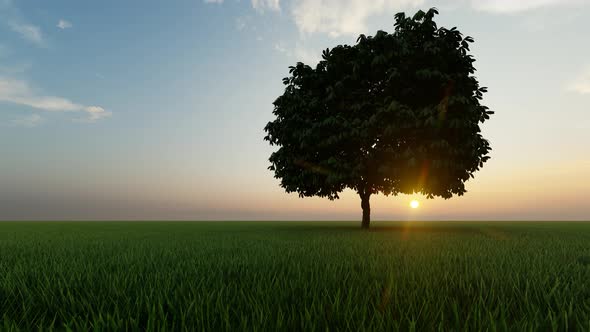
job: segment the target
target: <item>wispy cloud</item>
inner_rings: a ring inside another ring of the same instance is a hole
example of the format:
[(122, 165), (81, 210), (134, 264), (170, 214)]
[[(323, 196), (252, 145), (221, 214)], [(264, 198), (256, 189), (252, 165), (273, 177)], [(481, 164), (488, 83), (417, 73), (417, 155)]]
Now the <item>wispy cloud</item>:
[(49, 96), (38, 93), (31, 88), (27, 82), (13, 79), (0, 77), (0, 102), (5, 102), (22, 105), (41, 110), (51, 112), (81, 112), (87, 114), (83, 120), (89, 122), (93, 122), (103, 118), (109, 117), (112, 113), (99, 106), (89, 106), (73, 102), (66, 98), (54, 96)]
[(582, 4), (588, 0), (472, 0), (472, 5), (475, 9), (485, 11), (500, 13), (515, 13), (547, 7), (565, 6)]
[(282, 44), (278, 43), (277, 42), (274, 46), (275, 51), (279, 52), (280, 53), (288, 53), (288, 51)]
[(86, 119), (82, 119), (83, 121), (94, 122), (101, 119), (108, 117), (109, 117), (113, 114), (109, 111), (107, 111), (103, 108), (98, 106), (84, 106), (83, 111), (87, 113), (88, 114), (88, 118)]
[[(261, 13), (267, 11), (280, 11), (281, 7), (280, 6), (280, 0), (251, 0), (251, 4), (254, 9)], [(209, 3), (221, 4), (225, 1), (223, 0), (203, 0), (205, 4), (206, 3), (211, 4)]]
[[(367, 32), (367, 23), (371, 17), (386, 12), (404, 11), (433, 6), (432, 1), (423, 0), (293, 0), (291, 14), (299, 31), (305, 34), (312, 34), (316, 33), (325, 34), (335, 37), (343, 35), (354, 35)], [(476, 10), (503, 14), (518, 13), (541, 8), (572, 6), (588, 3), (588, 0), (451, 0), (454, 4), (462, 6), (466, 5)], [(276, 2), (278, 7), (278, 0)]]
[(249, 21), (249, 17), (237, 17), (235, 21), (235, 26), (238, 31), (240, 31), (244, 30), (247, 26), (248, 25), (247, 21)]
[(590, 94), (590, 66), (587, 66), (575, 80), (567, 87), (569, 91), (575, 92), (581, 94)]
[(39, 125), (43, 122), (43, 118), (39, 115), (37, 114), (34, 114), (30, 115), (15, 119), (11, 120), (10, 123), (13, 126), (25, 127), (30, 128), (35, 127)]
[(39, 46), (45, 46), (43, 35), (39, 27), (31, 24), (13, 21), (9, 23), (11, 29), (19, 34), (26, 40)]
[(425, 0), (378, 0), (374, 1), (358, 0), (300, 0), (295, 2), (292, 12), (295, 22), (300, 32), (305, 33), (325, 33), (335, 37), (342, 35), (355, 35), (362, 32), (366, 32), (367, 28), (367, 21), (370, 17), (387, 11), (391, 12), (419, 6), (423, 4)]
[(71, 22), (67, 21), (63, 19), (60, 19), (57, 24), (56, 26), (60, 29), (64, 30), (65, 29), (72, 28), (72, 26)]
[(285, 47), (283, 43), (275, 43), (273, 47), (275, 51), (286, 55), (293, 58), (298, 62), (302, 62), (313, 67), (321, 60), (321, 52), (308, 47), (298, 41), (293, 48), (289, 48)]
[(263, 12), (268, 10), (273, 11), (280, 11), (281, 7), (280, 6), (280, 0), (251, 0), (252, 6), (255, 9), (260, 12)]
[(29, 23), (23, 16), (11, 0), (0, 0), (0, 21), (14, 32), (18, 33), (22, 38), (38, 46), (46, 46), (44, 36), (40, 27), (34, 24)]
[(313, 67), (321, 60), (321, 51), (317, 50), (307, 47), (300, 43), (296, 43), (293, 56), (299, 61), (303, 62)]

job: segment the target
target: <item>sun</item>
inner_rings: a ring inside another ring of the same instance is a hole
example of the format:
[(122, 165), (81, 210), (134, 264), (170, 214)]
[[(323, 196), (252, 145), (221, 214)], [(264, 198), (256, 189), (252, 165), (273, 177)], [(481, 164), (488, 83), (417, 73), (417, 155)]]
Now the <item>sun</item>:
[(420, 203), (416, 200), (412, 200), (410, 203), (410, 207), (413, 209), (417, 209), (420, 205)]

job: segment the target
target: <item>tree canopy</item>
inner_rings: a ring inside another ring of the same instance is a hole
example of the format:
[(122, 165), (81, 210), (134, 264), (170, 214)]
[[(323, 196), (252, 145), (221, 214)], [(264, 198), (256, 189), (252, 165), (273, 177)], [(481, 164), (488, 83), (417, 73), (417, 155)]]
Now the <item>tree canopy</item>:
[(474, 57), (470, 53), (470, 45), (474, 40), (454, 28), (438, 27), (434, 20), (437, 10), (433, 8), (426, 12), (420, 11), (410, 18), (401, 12), (395, 15), (394, 33), (379, 31), (373, 36), (360, 35), (355, 46), (341, 45), (323, 51), (322, 59), (314, 68), (300, 62), (289, 68), (290, 76), (283, 79), (286, 91), (273, 102), (275, 119), (266, 125), (266, 140), (279, 149), (270, 156), (270, 169), (287, 192), (297, 192), (301, 197), (318, 196), (336, 200), (346, 187), (355, 191), (361, 196), (363, 212), (363, 227), (369, 227), (369, 195), (380, 193), (387, 195), (421, 193), (430, 198), (437, 196), (447, 199), (466, 192), (465, 183), (489, 160), (490, 145), (482, 136), (480, 126), (493, 112), (480, 103), (486, 90), (475, 77)]

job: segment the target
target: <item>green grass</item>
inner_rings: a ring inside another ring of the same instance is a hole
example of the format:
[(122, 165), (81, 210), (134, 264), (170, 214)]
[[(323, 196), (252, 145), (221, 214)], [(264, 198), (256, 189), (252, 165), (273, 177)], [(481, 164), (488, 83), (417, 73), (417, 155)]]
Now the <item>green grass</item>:
[(231, 222), (173, 223), (164, 222), (4, 223), (0, 228), (0, 329), (9, 330), (184, 330), (328, 330), (454, 330), (458, 331), (487, 330), (491, 331), (590, 330), (590, 223), (494, 223), (490, 222), (374, 223), (371, 231), (361, 231), (358, 223)]

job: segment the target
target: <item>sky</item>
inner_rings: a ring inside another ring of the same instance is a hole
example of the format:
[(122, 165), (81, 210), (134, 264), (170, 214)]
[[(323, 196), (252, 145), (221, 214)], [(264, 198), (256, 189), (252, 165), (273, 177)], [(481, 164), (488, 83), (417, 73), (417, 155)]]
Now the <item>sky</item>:
[[(268, 158), (274, 149), (263, 140), (265, 123), (272, 120), (273, 101), (283, 92), (282, 78), (288, 76), (288, 67), (299, 61), (314, 65), (323, 50), (340, 44), (353, 44), (360, 33), (371, 35), (378, 30), (393, 31), (394, 14), (438, 7), (438, 25), (458, 29), (476, 40), (472, 48), (479, 82), (490, 89), (482, 103), (497, 113), (481, 127), (492, 148), (491, 158), (467, 185), (467, 195), (446, 200), (426, 200), (418, 195), (376, 196), (371, 198), (372, 218), (383, 220), (590, 220), (590, 53), (589, 32), (590, 0), (373, 0), (179, 0), (175, 1), (131, 0), (75, 1), (0, 0), (0, 220), (361, 220), (360, 200), (355, 193), (347, 190), (337, 202), (319, 198), (303, 198), (284, 192), (268, 167)], [(421, 201), (420, 209), (409, 209), (412, 198)]]

